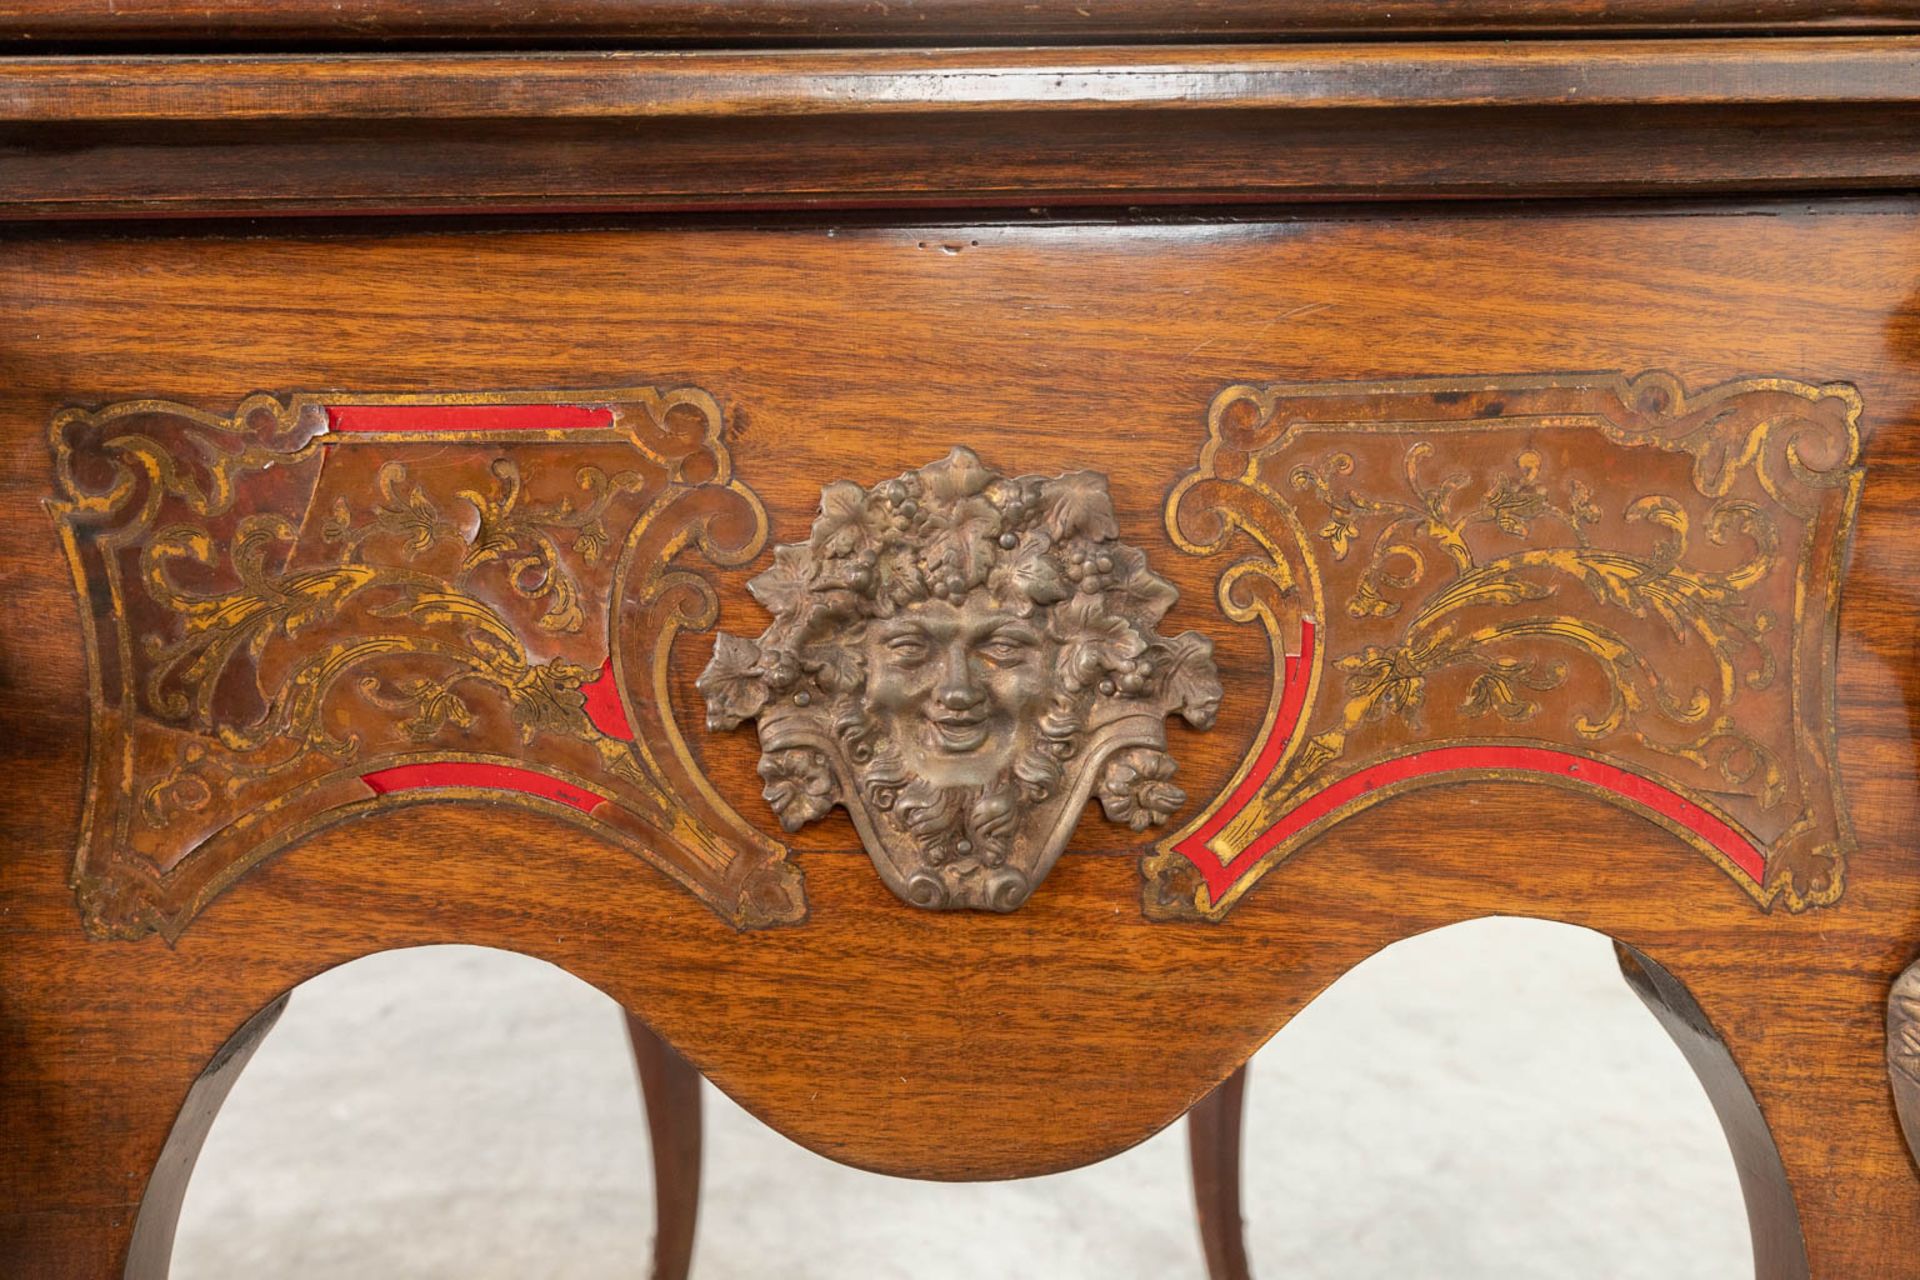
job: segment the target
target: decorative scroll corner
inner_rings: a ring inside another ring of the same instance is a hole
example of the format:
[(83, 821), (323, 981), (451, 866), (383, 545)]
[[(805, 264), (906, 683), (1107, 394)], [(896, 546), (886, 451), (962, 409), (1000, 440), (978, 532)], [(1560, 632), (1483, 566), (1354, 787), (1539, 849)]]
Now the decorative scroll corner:
[(1776, 845), (1768, 857), (1761, 906), (1770, 907), (1777, 902), (1793, 914), (1838, 903), (1844, 892), (1848, 853), (1852, 846), (1850, 838), (1844, 841), (1822, 838), (1822, 833), (1809, 829), (1788, 837)]
[(1175, 485), (1165, 514), (1170, 535), (1187, 554), (1229, 557), (1218, 592), (1228, 616), (1264, 627), (1277, 675), (1264, 728), (1226, 792), (1143, 862), (1147, 912), (1158, 918), (1219, 918), (1263, 875), (1334, 824), (1392, 795), (1451, 778), (1531, 780), (1602, 796), (1667, 828), (1718, 863), (1763, 910), (1778, 902), (1794, 913), (1839, 900), (1852, 836), (1836, 770), (1834, 689), (1839, 595), (1860, 496), (1860, 395), (1850, 384), (1750, 378), (1691, 393), (1670, 373), (1229, 387), (1213, 399), (1198, 467)]
[(743, 883), (736, 901), (734, 915), (743, 928), (755, 929), (804, 923), (809, 915), (804, 888), (804, 875), (797, 866), (783, 860), (757, 865)]
[(1193, 861), (1181, 853), (1161, 847), (1141, 858), (1142, 884), (1142, 914), (1149, 920), (1170, 922), (1217, 921), (1224, 917), (1212, 901), (1207, 885)]
[(637, 388), (590, 392), (248, 396), (229, 417), (156, 399), (60, 411), (49, 426), (56, 492), (47, 505), (69, 557), (82, 610), (92, 712), (87, 799), (71, 882), (84, 925), (93, 937), (177, 936), (204, 906), (258, 861), (345, 817), (433, 799), (481, 799), (565, 819), (652, 862), (739, 928), (803, 917), (800, 879), (783, 868), (786, 855), (707, 786), (667, 710), (667, 657), (678, 634), (711, 626), (717, 609), (704, 569), (748, 562), (764, 548), (768, 522), (758, 497), (734, 476), (720, 405), (699, 387)]
[(958, 447), (947, 458), (867, 488), (843, 479), (826, 486), (808, 542), (776, 546), (772, 566), (748, 584), (774, 621), (756, 640), (722, 633), (698, 685), (708, 704), (708, 729), (723, 731), (757, 723), (765, 798), (788, 831), (822, 818), (836, 803), (847, 808), (878, 873), (895, 895), (919, 907), (1011, 911), (1024, 903), (1055, 863), (1086, 801), (1097, 796), (1107, 817), (1138, 832), (1165, 823), (1183, 802), (1163, 725), (1170, 714), (1205, 729), (1216, 717), (1222, 694), (1209, 640), (1194, 631), (1166, 637), (1156, 627), (1178, 598), (1176, 588), (1149, 568), (1144, 552), (1121, 541), (1104, 474), (1008, 477)]
[(72, 877), (72, 884), (85, 932), (92, 940), (135, 941), (157, 933), (170, 943), (178, 937), (177, 923), (163, 913), (155, 899), (151, 886), (125, 874), (104, 876), (84, 874)]

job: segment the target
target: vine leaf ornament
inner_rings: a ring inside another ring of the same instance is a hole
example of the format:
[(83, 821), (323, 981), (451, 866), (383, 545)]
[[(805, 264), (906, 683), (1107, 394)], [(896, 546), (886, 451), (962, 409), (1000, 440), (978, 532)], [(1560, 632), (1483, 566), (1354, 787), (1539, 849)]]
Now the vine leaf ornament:
[(1910, 1152), (1920, 1159), (1920, 961), (1909, 965), (1895, 980), (1888, 995), (1885, 1050), (1888, 1072), (1899, 1119)]
[(748, 586), (774, 620), (755, 641), (722, 633), (699, 684), (713, 731), (757, 722), (765, 799), (789, 832), (846, 806), (880, 876), (899, 897), (920, 907), (1009, 911), (1021, 905), (1048, 874), (1088, 800), (1097, 794), (1106, 816), (1137, 831), (1165, 823), (1185, 801), (1167, 747), (1164, 718), (1177, 713), (1198, 729), (1212, 725), (1222, 695), (1209, 639), (1192, 631), (1166, 638), (1156, 629), (1178, 595), (1120, 535), (1104, 475), (1095, 472), (1009, 477), (989, 469), (971, 450), (956, 448), (946, 458), (868, 488), (843, 480), (826, 485), (808, 541), (776, 547), (772, 565)]
[(1334, 824), (1395, 794), (1433, 783), (1481, 778), (1536, 781), (1595, 794), (1654, 820), (1705, 853), (1760, 905), (1798, 911), (1838, 900), (1853, 839), (1835, 767), (1834, 671), (1840, 587), (1860, 492), (1859, 397), (1853, 386), (1752, 378), (1691, 394), (1666, 373), (1359, 384), (1229, 386), (1214, 398), (1199, 466), (1176, 485), (1166, 509), (1168, 533), (1186, 553), (1225, 558), (1218, 598), (1230, 617), (1265, 629), (1277, 675), (1264, 727), (1226, 792), (1145, 860), (1147, 911), (1157, 916), (1219, 918), (1254, 883)]

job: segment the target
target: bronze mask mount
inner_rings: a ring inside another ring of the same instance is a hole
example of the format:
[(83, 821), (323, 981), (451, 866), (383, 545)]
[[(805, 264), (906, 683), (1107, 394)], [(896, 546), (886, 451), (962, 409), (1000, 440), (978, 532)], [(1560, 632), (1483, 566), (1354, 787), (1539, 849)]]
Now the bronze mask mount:
[(1184, 801), (1166, 741), (1164, 717), (1177, 712), (1198, 729), (1212, 725), (1222, 695), (1209, 639), (1193, 631), (1166, 638), (1155, 629), (1179, 595), (1120, 535), (1104, 474), (1008, 477), (988, 468), (968, 449), (956, 448), (944, 459), (867, 488), (843, 479), (826, 486), (808, 542), (777, 546), (772, 566), (747, 585), (775, 620), (756, 641), (722, 633), (699, 684), (712, 730), (757, 721), (765, 797), (790, 832), (844, 804), (882, 880), (903, 900), (928, 908), (1010, 911), (1023, 903), (1056, 862), (1088, 798), (1097, 793), (1107, 817), (1139, 831), (1165, 822)]

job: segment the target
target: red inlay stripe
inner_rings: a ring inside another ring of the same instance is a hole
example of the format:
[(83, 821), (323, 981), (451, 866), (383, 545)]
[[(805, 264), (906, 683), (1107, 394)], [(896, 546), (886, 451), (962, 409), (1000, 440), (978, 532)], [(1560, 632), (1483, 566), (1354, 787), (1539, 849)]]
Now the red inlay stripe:
[(1198, 868), (1213, 899), (1217, 901), (1268, 852), (1305, 829), (1382, 788), (1416, 778), (1440, 781), (1443, 775), (1495, 770), (1568, 778), (1619, 795), (1697, 835), (1757, 882), (1764, 878), (1765, 856), (1742, 831), (1666, 786), (1611, 764), (1551, 748), (1510, 745), (1434, 747), (1369, 766), (1311, 795), (1288, 812), (1223, 866), (1206, 844), (1237, 816), (1270, 778), (1298, 726), (1314, 647), (1313, 622), (1303, 620), (1300, 655), (1287, 655), (1281, 708), (1255, 765), (1221, 810), (1176, 848)]
[(606, 736), (629, 742), (635, 741), (635, 735), (631, 727), (614, 680), (611, 658), (605, 660), (600, 676), (591, 682), (581, 685), (581, 692), (585, 697), (584, 711), (591, 723)]
[(1316, 641), (1316, 625), (1312, 619), (1302, 617), (1299, 653), (1285, 655), (1282, 699), (1273, 726), (1253, 766), (1229, 798), (1228, 803), (1191, 836), (1176, 847), (1205, 871), (1219, 860), (1205, 847), (1231, 820), (1247, 806), (1276, 769), (1296, 730), (1304, 705)]
[(343, 434), (465, 431), (478, 433), (531, 430), (578, 430), (611, 427), (614, 412), (606, 406), (549, 404), (372, 404), (328, 406), (330, 432)]
[(362, 775), (362, 780), (379, 795), (421, 789), (460, 787), (510, 790), (540, 796), (588, 812), (606, 801), (605, 797), (572, 785), (543, 773), (518, 767), (474, 762), (433, 762), (396, 766)]
[(1627, 798), (1693, 832), (1721, 852), (1756, 881), (1763, 877), (1765, 856), (1736, 828), (1666, 787), (1611, 764), (1548, 748), (1512, 746), (1466, 746), (1433, 748), (1368, 767), (1316, 793), (1279, 820), (1243, 851), (1226, 870), (1228, 885), (1267, 852), (1301, 830), (1375, 790), (1412, 778), (1438, 779), (1438, 775), (1495, 769), (1571, 778)]

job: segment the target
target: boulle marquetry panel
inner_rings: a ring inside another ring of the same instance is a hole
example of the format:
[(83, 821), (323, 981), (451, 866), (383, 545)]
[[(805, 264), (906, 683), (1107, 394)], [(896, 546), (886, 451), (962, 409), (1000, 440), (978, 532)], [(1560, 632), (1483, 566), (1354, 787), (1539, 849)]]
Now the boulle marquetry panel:
[(1150, 913), (1217, 915), (1266, 871), (1342, 819), (1409, 788), (1480, 778), (1541, 782), (1593, 793), (1657, 821), (1719, 864), (1756, 903), (1798, 911), (1839, 899), (1852, 838), (1835, 770), (1833, 684), (1840, 583), (1861, 488), (1858, 392), (1849, 385), (1755, 378), (1690, 393), (1673, 376), (1454, 378), (1388, 385), (1232, 386), (1214, 398), (1199, 467), (1177, 484), (1167, 510), (1168, 532), (1185, 551), (1224, 559), (1218, 595), (1226, 613), (1267, 631), (1277, 672), (1265, 729), (1228, 791), (1146, 862)]
[[(667, 665), (675, 636), (711, 626), (720, 604), (707, 570), (750, 563), (769, 539), (765, 511), (732, 470), (713, 397), (688, 389), (548, 396), (252, 397), (228, 419), (156, 400), (61, 412), (51, 432), (63, 496), (51, 503), (91, 617), (97, 747), (73, 883), (89, 930), (112, 937), (177, 931), (246, 866), (323, 824), (369, 808), (455, 797), (547, 809), (630, 845), (743, 927), (800, 919), (805, 907), (783, 848), (743, 820), (693, 762), (673, 708)], [(1853, 388), (1756, 379), (1691, 394), (1667, 374), (1226, 388), (1212, 401), (1199, 467), (1173, 485), (1164, 534), (1183, 553), (1230, 557), (1217, 576), (1222, 617), (1263, 628), (1274, 656), (1264, 727), (1230, 784), (1144, 862), (1149, 916), (1218, 915), (1269, 868), (1347, 817), (1408, 788), (1483, 778), (1535, 781), (1599, 794), (1663, 825), (1713, 859), (1760, 905), (1802, 910), (1840, 897), (1850, 836), (1833, 769), (1832, 666), (1839, 579), (1862, 480)], [(781, 545), (747, 590), (775, 619), (756, 641), (721, 632), (699, 686), (711, 730), (758, 721), (764, 799), (790, 832), (845, 804), (882, 880), (914, 905), (1012, 910), (1046, 877), (1088, 799), (1137, 832), (1164, 823), (1187, 802), (1160, 721), (1169, 713), (1208, 727), (1223, 697), (1207, 635), (1154, 630), (1179, 594), (1120, 533), (1103, 475), (1006, 476), (963, 449), (891, 480), (826, 484), (808, 542)]]
[(228, 417), (158, 400), (62, 411), (51, 424), (59, 495), (50, 502), (86, 613), (93, 724), (88, 800), (72, 880), (88, 930), (107, 937), (176, 936), (198, 910), (253, 862), (347, 815), (430, 799), (461, 798), (557, 814), (652, 860), (714, 909), (743, 927), (797, 920), (805, 911), (797, 871), (698, 778), (668, 708), (663, 675), (675, 636), (710, 625), (717, 605), (703, 569), (737, 563), (759, 550), (767, 525), (757, 497), (733, 476), (717, 404), (699, 388), (526, 395), (250, 397)]

